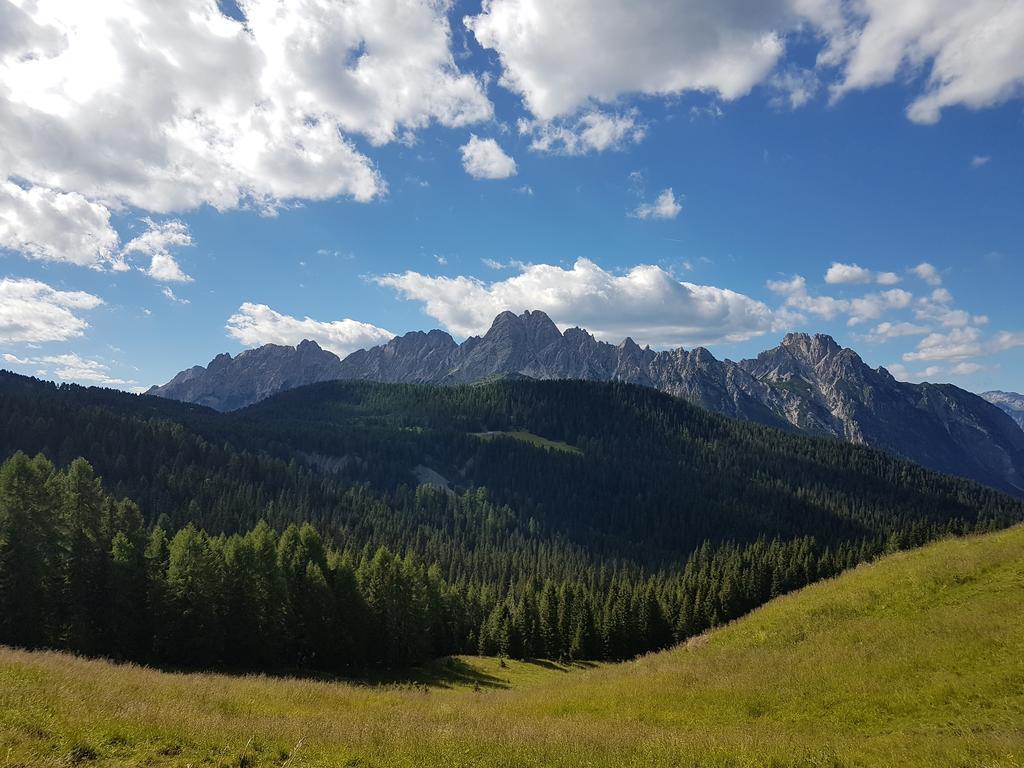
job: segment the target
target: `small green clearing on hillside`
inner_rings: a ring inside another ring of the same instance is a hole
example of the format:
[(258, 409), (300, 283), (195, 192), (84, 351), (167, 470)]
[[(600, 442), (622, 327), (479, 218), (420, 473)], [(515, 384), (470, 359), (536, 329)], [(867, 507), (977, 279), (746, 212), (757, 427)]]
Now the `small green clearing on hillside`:
[(533, 445), (540, 448), (553, 450), (578, 455), (582, 455), (581, 451), (577, 448), (564, 442), (551, 440), (527, 431), (517, 430), (519, 431), (492, 431), (472, 433), (475, 437), (483, 439), (510, 438)]

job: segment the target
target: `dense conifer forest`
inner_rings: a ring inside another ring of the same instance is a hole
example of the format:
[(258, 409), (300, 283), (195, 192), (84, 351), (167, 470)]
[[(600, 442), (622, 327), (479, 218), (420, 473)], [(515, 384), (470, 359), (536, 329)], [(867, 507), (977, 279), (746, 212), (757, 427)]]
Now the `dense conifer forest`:
[[(0, 644), (56, 648), (175, 666), (347, 670), (374, 665), (396, 667), (455, 652), (572, 659), (623, 659), (668, 645), (738, 616), (768, 599), (887, 552), (950, 534), (996, 528), (1024, 519), (1024, 503), (967, 481), (941, 476), (877, 451), (729, 420), (650, 390), (617, 384), (505, 381), (455, 388), (334, 382), (294, 390), (232, 415), (108, 390), (54, 385), (6, 373), (0, 378), (0, 570)], [(416, 484), (426, 469), (435, 487)]]

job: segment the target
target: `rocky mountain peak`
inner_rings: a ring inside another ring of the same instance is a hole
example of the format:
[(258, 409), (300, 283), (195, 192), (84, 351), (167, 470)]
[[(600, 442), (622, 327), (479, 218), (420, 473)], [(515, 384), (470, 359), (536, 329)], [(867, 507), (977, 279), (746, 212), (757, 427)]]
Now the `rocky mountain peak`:
[(1014, 392), (999, 391), (998, 390), (981, 393), (981, 397), (1007, 413), (1023, 430), (1024, 428), (1024, 395)]
[(938, 470), (969, 476), (990, 484), (1024, 493), (1024, 434), (1012, 419), (1024, 420), (1024, 414), (1015, 411), (1019, 396), (987, 393), (996, 406), (951, 385), (908, 384), (867, 366), (853, 350), (844, 348), (826, 334), (790, 333), (777, 346), (742, 362), (720, 361), (706, 348), (653, 351), (626, 337), (618, 346), (597, 339), (580, 327), (561, 332), (544, 311), (526, 311), (518, 315), (510, 311), (497, 315), (484, 337), (471, 337), (459, 345), (445, 331), (413, 332), (393, 339), (386, 344), (352, 353), (342, 361), (310, 340), (293, 347), (270, 345), (236, 355), (220, 354), (208, 366), (189, 369), (150, 393), (228, 410), (242, 407), (286, 389), (330, 379), (357, 379), (381, 382), (460, 384), (476, 382), (497, 376), (510, 378), (612, 380), (649, 386), (726, 415), (869, 445), (902, 455)]
[(808, 362), (817, 362), (841, 352), (843, 348), (830, 335), (824, 334), (788, 333), (780, 345), (795, 356)]

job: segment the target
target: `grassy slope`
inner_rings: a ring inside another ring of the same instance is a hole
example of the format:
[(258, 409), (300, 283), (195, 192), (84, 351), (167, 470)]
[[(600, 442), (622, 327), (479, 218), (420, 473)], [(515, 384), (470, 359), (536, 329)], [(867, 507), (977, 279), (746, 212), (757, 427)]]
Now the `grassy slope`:
[[(54, 766), (95, 754), (92, 765), (265, 765), (316, 766), (526, 765), (1021, 766), (1024, 760), (1024, 526), (980, 538), (948, 541), (892, 557), (769, 604), (748, 617), (684, 647), (629, 663), (572, 673), (513, 661), (503, 670), (492, 660), (456, 660), (452, 676), (438, 669), (424, 671), (422, 686), (371, 686), (291, 680), (169, 674), (53, 655), (0, 650), (0, 765)], [(457, 680), (450, 688), (431, 685), (447, 676)]]
[(519, 430), (517, 431), (494, 431), (475, 433), (470, 433), (482, 439), (503, 438), (515, 439), (540, 448), (555, 450), (578, 455), (583, 455), (579, 449), (562, 441), (554, 441), (527, 431)]

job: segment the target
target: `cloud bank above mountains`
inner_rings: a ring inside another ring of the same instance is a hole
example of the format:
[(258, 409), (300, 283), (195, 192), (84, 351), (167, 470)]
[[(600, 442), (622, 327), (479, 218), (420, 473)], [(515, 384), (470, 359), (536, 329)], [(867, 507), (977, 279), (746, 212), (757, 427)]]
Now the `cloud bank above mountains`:
[[(528, 162), (578, 163), (581, 156), (630, 151), (657, 130), (642, 107), (698, 94), (712, 106), (754, 95), (781, 109), (826, 108), (861, 90), (899, 83), (910, 122), (932, 124), (951, 108), (983, 109), (1020, 97), (1024, 84), (1024, 0), (853, 0), (485, 0), (463, 19), (447, 0), (238, 0), (234, 16), (214, 0), (83, 2), (76, 0), (0, 0), (0, 249), (25, 263), (68, 266), (158, 282), (169, 301), (186, 303), (204, 280), (189, 213), (246, 210), (268, 217), (306, 201), (336, 200), (374, 206), (389, 196), (385, 148), (413, 147), (431, 126), (451, 135), (445, 148), (481, 190), (516, 183), (532, 191)], [(902, 364), (968, 365), (975, 356), (1020, 345), (1017, 331), (989, 331), (982, 317), (956, 306), (937, 269), (926, 263), (890, 271), (834, 262), (820, 283), (794, 274), (778, 275), (764, 298), (679, 279), (641, 254), (620, 272), (580, 258), (570, 266), (527, 264), (505, 279), (484, 280), (472, 275), (434, 276), (410, 268), (372, 277), (458, 335), (481, 333), (500, 309), (544, 308), (560, 325), (581, 324), (612, 341), (629, 334), (657, 346), (733, 343), (776, 331), (803, 318), (841, 318), (868, 339), (919, 339)], [(85, 335), (91, 312), (111, 298), (8, 272), (0, 286), (0, 341), (19, 344), (62, 342)], [(340, 352), (382, 340), (387, 331), (352, 319), (321, 321), (281, 314), (248, 295), (227, 326), (241, 343), (293, 343), (305, 334)], [(685, 218), (681, 180), (666, 179), (621, 214), (654, 229)], [(981, 174), (988, 154), (970, 161)]]

